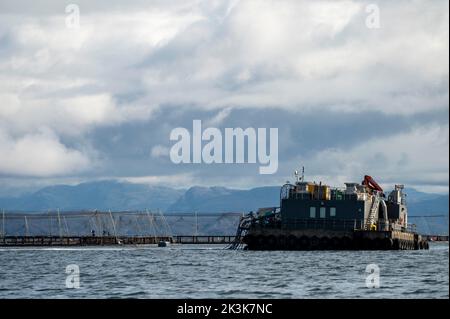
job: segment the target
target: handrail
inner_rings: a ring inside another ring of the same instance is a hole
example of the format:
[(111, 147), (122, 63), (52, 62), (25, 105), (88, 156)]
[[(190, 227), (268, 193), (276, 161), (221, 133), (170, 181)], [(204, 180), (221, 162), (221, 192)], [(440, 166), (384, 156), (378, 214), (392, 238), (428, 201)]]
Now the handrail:
[[(361, 230), (370, 230), (366, 227), (369, 221), (369, 218), (363, 219), (348, 219), (326, 218), (287, 218), (279, 221), (268, 223), (263, 220), (255, 220), (252, 227), (261, 228), (292, 229), (349, 229), (358, 231)], [(407, 227), (402, 226), (394, 220), (378, 220), (373, 224), (376, 228), (372, 230), (381, 231), (389, 230), (390, 231), (396, 230), (401, 231), (415, 231), (416, 225), (414, 224), (408, 224)]]

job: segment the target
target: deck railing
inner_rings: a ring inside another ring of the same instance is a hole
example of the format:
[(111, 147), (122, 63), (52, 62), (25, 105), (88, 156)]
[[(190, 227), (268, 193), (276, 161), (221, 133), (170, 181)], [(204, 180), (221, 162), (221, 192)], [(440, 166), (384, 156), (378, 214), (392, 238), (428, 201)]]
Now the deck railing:
[(262, 220), (256, 221), (252, 227), (261, 228), (297, 229), (316, 229), (339, 230), (361, 230), (384, 231), (391, 231), (395, 230), (402, 231), (415, 231), (415, 224), (409, 224), (405, 227), (398, 224), (393, 220), (379, 220), (374, 224), (370, 224), (368, 219), (347, 219), (325, 218), (287, 218), (289, 219), (271, 220)]

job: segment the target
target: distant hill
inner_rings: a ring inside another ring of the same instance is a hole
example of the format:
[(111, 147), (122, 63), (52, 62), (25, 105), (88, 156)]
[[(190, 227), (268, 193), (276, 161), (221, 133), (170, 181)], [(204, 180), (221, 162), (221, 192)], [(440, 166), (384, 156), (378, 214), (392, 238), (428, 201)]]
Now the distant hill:
[(136, 184), (111, 181), (101, 181), (78, 184), (74, 186), (62, 185), (58, 185), (46, 187), (31, 194), (21, 196), (14, 198), (0, 198), (0, 208), (11, 210), (39, 211), (51, 209), (72, 210), (84, 209), (91, 210), (95, 209), (102, 210), (121, 210), (160, 209), (164, 210), (184, 193), (184, 191), (166, 187), (157, 187), (140, 184)]
[(410, 202), (408, 197), (408, 208), (409, 214), (414, 215), (427, 215), (444, 214), (448, 215), (449, 211), (449, 195), (439, 195), (431, 199), (426, 199), (419, 201), (414, 202)]
[[(195, 186), (186, 190), (160, 186), (151, 186), (143, 184), (137, 184), (109, 180), (105, 181), (89, 182), (72, 186), (68, 185), (57, 185), (43, 188), (35, 192), (15, 197), (6, 197), (0, 198), (0, 208), (11, 210), (37, 211), (50, 209), (73, 210), (79, 209), (122, 210), (160, 209), (170, 212), (215, 212), (248, 211), (263, 207), (279, 206), (280, 187), (276, 186), (259, 187), (246, 190), (225, 188), (226, 187), (203, 187)], [(449, 195), (432, 194), (419, 192), (413, 189), (407, 189), (407, 199), (410, 215), (449, 214)]]
[(212, 187), (208, 188), (202, 187), (192, 187), (177, 201), (167, 208), (169, 212), (233, 212), (231, 211), (246, 212), (257, 209), (260, 207), (266, 207), (279, 206), (279, 197), (280, 187), (261, 187), (248, 190), (236, 190), (218, 187)]
[[(417, 226), (417, 230), (422, 233), (448, 235), (449, 231), (449, 195), (440, 195), (430, 199), (424, 199), (424, 200), (411, 203), (410, 201), (408, 204), (409, 217), (408, 222)], [(417, 216), (424, 216), (422, 217), (415, 217)]]
[(408, 204), (416, 203), (419, 202), (427, 200), (432, 200), (446, 196), (448, 199), (448, 195), (447, 195), (428, 193), (421, 192), (411, 188), (405, 188), (404, 191), (405, 192), (407, 196), (406, 197)]

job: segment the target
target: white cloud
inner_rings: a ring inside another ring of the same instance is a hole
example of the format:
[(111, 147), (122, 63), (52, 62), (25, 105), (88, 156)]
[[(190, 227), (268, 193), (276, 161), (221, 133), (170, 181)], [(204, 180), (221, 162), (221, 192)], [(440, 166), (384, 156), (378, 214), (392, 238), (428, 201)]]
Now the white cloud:
[[(163, 61), (151, 63), (144, 74), (144, 85), (158, 103), (191, 104), (209, 108), (221, 108), (225, 106), (264, 107), (270, 106), (297, 109), (322, 106), (349, 111), (377, 110), (388, 113), (414, 113), (444, 107), (448, 105), (448, 42), (448, 13), (442, 8), (449, 6), (444, 2), (437, 2), (430, 6), (428, 2), (416, 1), (413, 5), (385, 2), (380, 4), (382, 28), (374, 30), (365, 27), (365, 2), (290, 1), (279, 3), (267, 1), (245, 1), (234, 7), (226, 20), (220, 24), (212, 22), (194, 25), (173, 39), (173, 45), (162, 52)], [(173, 58), (164, 58), (164, 53)]]
[(64, 9), (59, 14), (42, 17), (9, 15), (5, 13), (1, 14), (0, 34), (12, 39), (11, 48), (6, 47), (6, 53), (0, 60), (0, 96), (9, 98), (2, 100), (0, 107), (0, 124), (7, 121), (7, 127), (21, 130), (24, 126), (28, 131), (43, 126), (49, 127), (57, 133), (83, 133), (93, 126), (117, 124), (125, 121), (144, 120), (149, 118), (156, 105), (148, 100), (117, 101), (116, 96), (129, 95), (136, 87), (140, 72), (135, 65), (157, 48), (165, 44), (187, 25), (201, 18), (194, 13), (173, 12), (149, 8), (124, 13), (110, 10), (84, 14), (82, 9), (81, 28), (74, 30), (65, 27)]
[(193, 185), (195, 182), (195, 180), (190, 173), (183, 174), (159, 175), (152, 175), (133, 177), (121, 177), (117, 180), (138, 184), (159, 185), (163, 185), (169, 187), (179, 188), (183, 188), (187, 185)]
[(14, 79), (14, 83), (2, 84), (7, 94), (30, 95), (33, 100), (52, 93), (82, 95), (79, 91), (91, 90), (89, 94), (130, 95), (136, 90), (144, 95), (145, 107), (150, 108), (164, 104), (180, 104), (211, 108), (221, 108), (229, 106), (252, 107), (274, 106), (294, 109), (323, 106), (351, 111), (375, 109), (390, 113), (411, 113), (443, 107), (448, 103), (448, 91), (444, 89), (448, 84), (448, 7), (447, 1), (437, 1), (432, 4), (426, 1), (392, 3), (379, 2), (382, 28), (373, 30), (365, 27), (366, 13), (364, 9), (371, 2), (349, 1), (285, 1), (281, 3), (269, 1), (223, 1), (208, 3), (193, 1), (174, 5), (155, 3), (154, 8), (137, 3), (129, 9), (105, 6), (102, 10), (89, 10), (92, 5), (81, 4), (81, 29), (73, 30), (64, 27), (64, 12), (37, 19), (30, 16), (21, 16), (20, 24), (14, 25), (18, 16), (5, 15), (5, 21), (1, 24), (14, 40), (14, 53), (0, 61), (0, 74)]
[(151, 152), (151, 157), (153, 158), (168, 157), (169, 153), (169, 148), (165, 146), (161, 145), (156, 145), (152, 147)]
[(205, 122), (205, 125), (212, 126), (216, 126), (220, 125), (227, 119), (230, 114), (232, 110), (230, 107), (229, 107), (221, 110), (213, 117)]
[(70, 136), (82, 135), (94, 127), (112, 125), (135, 120), (142, 120), (148, 118), (153, 110), (151, 107), (143, 106), (139, 104), (133, 104), (117, 105), (116, 101), (107, 93), (75, 95), (66, 97), (44, 98), (30, 98), (26, 96), (22, 96), (9, 93), (0, 94), (2, 100), (0, 110), (0, 123), (4, 129), (8, 129), (13, 134), (23, 134), (32, 133), (44, 127), (48, 128), (57, 133)]
[[(310, 178), (325, 181), (341, 186), (345, 182), (361, 182), (363, 175), (370, 175), (379, 180), (382, 184), (391, 186), (396, 183), (405, 184), (409, 187), (420, 185), (439, 186), (448, 185), (449, 181), (448, 173), (449, 169), (449, 125), (438, 127), (420, 127), (408, 133), (403, 133), (385, 138), (374, 139), (350, 149), (328, 149), (318, 152), (313, 158), (297, 160), (298, 162), (308, 163), (315, 173)], [(321, 171), (326, 174), (317, 173)]]
[(12, 139), (3, 132), (0, 131), (0, 152), (1, 156), (0, 165), (0, 174), (8, 175), (31, 176), (48, 176), (64, 174), (74, 174), (84, 171), (89, 168), (91, 164), (89, 159), (80, 152), (66, 147), (58, 139), (52, 132), (45, 130), (37, 134), (32, 134), (26, 135), (16, 140)]

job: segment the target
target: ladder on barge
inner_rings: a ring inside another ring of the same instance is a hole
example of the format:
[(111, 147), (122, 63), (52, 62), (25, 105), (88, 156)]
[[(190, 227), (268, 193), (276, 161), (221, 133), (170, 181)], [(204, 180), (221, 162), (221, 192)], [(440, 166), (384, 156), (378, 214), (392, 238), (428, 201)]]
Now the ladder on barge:
[(370, 209), (369, 214), (367, 221), (367, 223), (365, 226), (365, 230), (371, 230), (371, 227), (377, 223), (379, 207), (381, 199), (378, 193), (373, 195), (373, 201)]
[(243, 249), (244, 247), (243, 239), (247, 233), (250, 226), (254, 217), (251, 213), (240, 217), (239, 225), (237, 229), (234, 241), (227, 247), (227, 249), (234, 250)]

